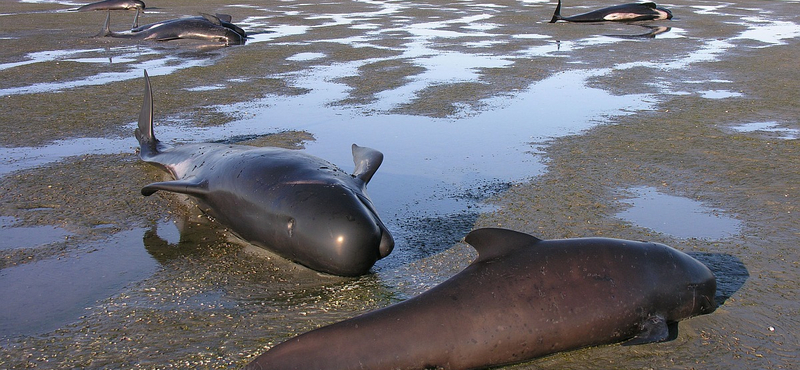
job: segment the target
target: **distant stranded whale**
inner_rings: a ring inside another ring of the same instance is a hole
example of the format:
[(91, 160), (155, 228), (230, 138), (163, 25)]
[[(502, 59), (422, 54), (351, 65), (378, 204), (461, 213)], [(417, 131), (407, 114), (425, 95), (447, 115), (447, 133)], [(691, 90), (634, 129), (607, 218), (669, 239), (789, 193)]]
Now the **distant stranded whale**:
[(636, 21), (655, 20), (672, 19), (672, 13), (665, 8), (659, 7), (653, 2), (636, 3), (632, 3), (613, 6), (593, 11), (572, 16), (565, 17), (561, 15), (561, 10), (562, 2), (559, 0), (556, 9), (550, 23), (554, 23), (560, 20), (571, 22), (591, 22), (614, 21)]
[(227, 45), (235, 45), (244, 44), (247, 37), (245, 31), (230, 22), (231, 18), (229, 15), (219, 14), (215, 15), (205, 14), (195, 17), (188, 17), (164, 21), (133, 28), (128, 32), (112, 32), (109, 25), (110, 21), (110, 12), (102, 29), (98, 36), (158, 41), (165, 41), (179, 39), (196, 39), (223, 43)]
[(166, 170), (175, 180), (154, 183), (144, 186), (141, 191), (146, 196), (161, 190), (188, 195), (192, 197), (203, 211), (248, 242), (318, 271), (336, 275), (355, 276), (367, 273), (377, 260), (387, 256), (394, 247), (393, 238), (379, 217), (372, 202), (365, 193), (366, 186), (382, 162), (383, 154), (367, 147), (352, 146), (355, 169), (353, 175), (346, 173), (327, 161), (296, 150), (268, 147), (257, 147), (213, 143), (189, 144), (173, 147), (166, 145), (155, 138), (153, 130), (153, 101), (149, 77), (145, 71), (145, 95), (135, 135), (140, 144), (139, 158)]
[(84, 5), (76, 9), (78, 11), (89, 11), (104, 10), (108, 11), (115, 10), (126, 10), (135, 9), (136, 13), (132, 27), (133, 28), (138, 27), (138, 20), (140, 13), (144, 10), (146, 6), (144, 2), (139, 0), (105, 0)]
[(478, 258), (462, 271), (446, 281), (409, 300), (305, 333), (271, 348), (249, 364), (247, 369), (325, 369), (332, 370), (355, 369), (478, 369), (516, 363), (555, 352), (624, 341), (633, 344), (663, 341), (669, 339), (669, 327), (679, 320), (715, 311), (716, 278), (707, 267), (686, 254), (661, 244), (603, 238), (541, 240), (527, 234), (503, 229), (477, 229), (468, 234), (464, 240), (478, 251)]

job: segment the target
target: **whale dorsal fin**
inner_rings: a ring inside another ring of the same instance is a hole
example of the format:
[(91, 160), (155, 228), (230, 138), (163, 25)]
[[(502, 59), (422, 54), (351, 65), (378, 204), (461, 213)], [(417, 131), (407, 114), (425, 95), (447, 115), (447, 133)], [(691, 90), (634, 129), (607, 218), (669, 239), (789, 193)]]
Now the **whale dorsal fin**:
[(195, 178), (188, 178), (190, 179), (185, 179), (151, 183), (142, 188), (141, 193), (146, 196), (148, 196), (160, 190), (184, 194), (198, 197), (202, 197), (208, 194), (208, 184), (207, 180)]
[(465, 241), (476, 249), (479, 255), (475, 262), (483, 261), (493, 259), (505, 255), (514, 250), (540, 242), (541, 240), (531, 235), (507, 229), (493, 228), (483, 228), (474, 230), (465, 237)]
[(222, 26), (220, 18), (217, 16), (206, 13), (200, 13), (201, 16), (213, 24), (218, 26)]
[(642, 5), (652, 9), (656, 9), (657, 6), (656, 3), (652, 2), (646, 2), (642, 3), (639, 3)]
[(368, 183), (383, 161), (383, 154), (376, 150), (366, 147), (361, 147), (353, 143), (352, 148), (353, 159), (355, 166), (353, 176), (354, 176), (360, 179), (366, 184)]
[(144, 72), (144, 79), (145, 85), (143, 101), (139, 116), (138, 125), (134, 133), (140, 144), (140, 158), (146, 159), (159, 154), (160, 143), (155, 137), (153, 130), (153, 97), (150, 80), (146, 70)]
[(216, 13), (216, 17), (221, 21), (230, 23), (232, 20), (232, 16), (227, 14)]

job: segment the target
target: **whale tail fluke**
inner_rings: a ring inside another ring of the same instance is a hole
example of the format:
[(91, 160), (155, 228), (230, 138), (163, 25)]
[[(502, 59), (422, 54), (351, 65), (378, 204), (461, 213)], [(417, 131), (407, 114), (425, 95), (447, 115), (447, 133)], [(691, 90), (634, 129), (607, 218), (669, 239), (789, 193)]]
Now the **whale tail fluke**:
[(139, 154), (142, 159), (146, 159), (159, 153), (159, 142), (155, 137), (153, 129), (153, 100), (151, 86), (149, 77), (145, 69), (144, 74), (145, 86), (143, 102), (139, 117), (138, 126), (134, 133), (140, 145), (140, 152)]
[(132, 26), (131, 30), (138, 28), (139, 26), (139, 19), (140, 13), (143, 13), (143, 7), (141, 8), (137, 7), (136, 10), (136, 12)]
[(110, 14), (111, 14), (110, 10), (109, 10), (103, 26), (101, 30), (95, 37), (103, 37), (112, 36), (113, 32), (110, 29)]
[(553, 15), (553, 16), (549, 22), (550, 23), (555, 23), (559, 20), (562, 20), (563, 18), (561, 15), (561, 8), (562, 4), (561, 0), (558, 0), (558, 3)]

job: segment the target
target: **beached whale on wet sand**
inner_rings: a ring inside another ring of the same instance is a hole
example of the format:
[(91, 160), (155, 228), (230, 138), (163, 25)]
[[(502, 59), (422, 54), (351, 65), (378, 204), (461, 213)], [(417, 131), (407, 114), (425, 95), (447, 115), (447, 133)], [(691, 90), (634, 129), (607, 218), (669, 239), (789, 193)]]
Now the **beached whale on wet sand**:
[(559, 0), (553, 16), (549, 23), (554, 23), (560, 20), (571, 22), (592, 22), (615, 21), (638, 21), (655, 20), (672, 19), (672, 13), (667, 9), (657, 6), (654, 2), (633, 3), (618, 5), (604, 8), (589, 12), (571, 16), (562, 16), (561, 13), (562, 2)]
[(230, 22), (230, 15), (219, 15), (201, 14), (201, 16), (174, 19), (136, 27), (127, 32), (114, 32), (110, 30), (110, 12), (98, 36), (156, 41), (166, 41), (180, 39), (195, 39), (221, 43), (225, 45), (240, 45), (245, 43), (247, 37), (244, 31)]
[(153, 130), (153, 104), (150, 80), (145, 71), (145, 94), (135, 135), (140, 144), (139, 155), (141, 159), (167, 171), (175, 180), (152, 183), (143, 187), (141, 193), (147, 196), (159, 191), (167, 191), (191, 196), (203, 211), (248, 242), (318, 271), (336, 275), (355, 276), (367, 273), (377, 260), (387, 256), (394, 247), (393, 238), (379, 217), (372, 202), (366, 194), (366, 187), (382, 162), (383, 154), (375, 150), (353, 144), (352, 148), (355, 171), (351, 174), (344, 172), (331, 163), (301, 151), (278, 148), (210, 143), (169, 146), (156, 139)]
[(140, 14), (146, 7), (145, 2), (138, 0), (105, 0), (96, 2), (84, 5), (75, 10), (80, 12), (87, 11), (105, 10), (110, 12), (112, 10), (126, 10), (135, 9), (136, 12), (133, 23), (132, 28), (138, 27), (138, 19)]
[(373, 369), (476, 369), (515, 363), (556, 352), (625, 341), (628, 345), (663, 341), (669, 338), (671, 325), (680, 320), (715, 311), (716, 278), (706, 266), (686, 254), (662, 244), (603, 238), (541, 240), (527, 234), (503, 229), (477, 229), (468, 234), (464, 240), (478, 251), (477, 260), (448, 280), (409, 300), (299, 335), (268, 350), (249, 364), (247, 369)]

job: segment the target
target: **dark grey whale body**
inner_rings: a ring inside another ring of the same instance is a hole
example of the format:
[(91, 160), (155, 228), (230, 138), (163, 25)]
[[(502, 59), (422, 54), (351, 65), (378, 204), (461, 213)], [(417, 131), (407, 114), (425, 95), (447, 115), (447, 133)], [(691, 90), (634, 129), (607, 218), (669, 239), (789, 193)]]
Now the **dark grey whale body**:
[(190, 21), (198, 21), (202, 22), (207, 21), (215, 25), (220, 25), (233, 31), (245, 38), (247, 37), (246, 31), (232, 23), (232, 16), (225, 14), (219, 14), (212, 15), (201, 12), (202, 16), (181, 18), (154, 23), (131, 29), (132, 34), (144, 31), (148, 31), (162, 26), (177, 23), (183, 23), (185, 26), (185, 22)]
[(230, 15), (217, 15), (203, 14), (197, 17), (188, 17), (164, 21), (133, 28), (130, 32), (112, 32), (109, 27), (110, 19), (110, 13), (101, 31), (98, 36), (157, 41), (166, 41), (180, 39), (196, 39), (223, 43), (227, 45), (237, 45), (244, 44), (247, 36), (243, 30), (230, 22)]
[(388, 255), (394, 247), (393, 238), (380, 219), (371, 201), (365, 193), (366, 186), (382, 162), (383, 154), (373, 149), (352, 145), (355, 172), (349, 175), (327, 161), (296, 150), (210, 143), (185, 145), (170, 147), (157, 140), (153, 132), (153, 102), (149, 78), (145, 71), (145, 95), (137, 129), (135, 133), (140, 145), (140, 158), (169, 172), (176, 180), (149, 184), (142, 189), (142, 194), (149, 195), (161, 190), (185, 194), (194, 198), (202, 210), (250, 243), (321, 272), (345, 276), (355, 276), (367, 273), (377, 260)]
[(115, 10), (127, 10), (134, 9), (137, 11), (134, 19), (132, 28), (138, 27), (138, 19), (140, 14), (146, 7), (145, 3), (140, 0), (104, 0), (102, 1), (96, 2), (84, 5), (76, 9), (78, 12), (87, 11), (91, 11), (104, 10), (108, 11)]
[(561, 0), (558, 0), (558, 4), (552, 18), (549, 23), (554, 23), (560, 20), (571, 22), (591, 22), (614, 21), (638, 21), (653, 20), (672, 19), (672, 13), (665, 8), (659, 7), (653, 2), (633, 3), (618, 5), (604, 8), (589, 12), (567, 17), (561, 15)]
[(477, 249), (479, 256), (471, 265), (448, 280), (418, 296), (397, 304), (302, 334), (270, 349), (248, 365), (248, 369), (373, 369), (474, 369), (516, 363), (555, 352), (623, 341), (634, 344), (667, 340), (669, 335), (668, 325), (682, 319), (714, 311), (715, 277), (708, 268), (688, 255), (661, 244), (602, 238), (540, 240), (530, 235), (502, 229), (478, 229), (468, 234), (465, 240)]

